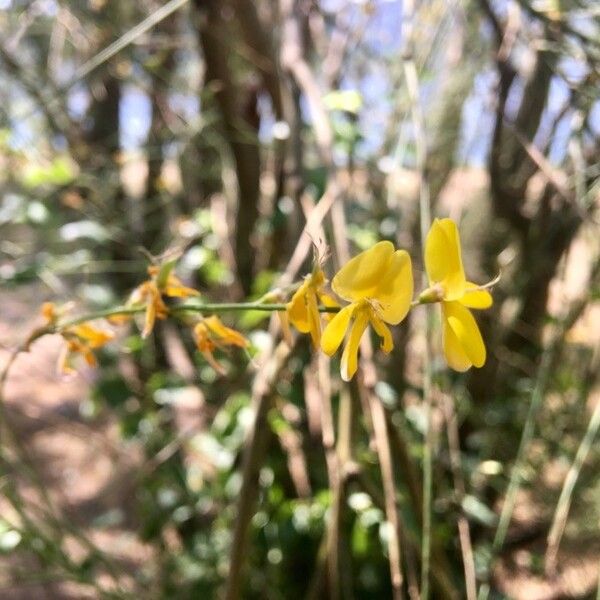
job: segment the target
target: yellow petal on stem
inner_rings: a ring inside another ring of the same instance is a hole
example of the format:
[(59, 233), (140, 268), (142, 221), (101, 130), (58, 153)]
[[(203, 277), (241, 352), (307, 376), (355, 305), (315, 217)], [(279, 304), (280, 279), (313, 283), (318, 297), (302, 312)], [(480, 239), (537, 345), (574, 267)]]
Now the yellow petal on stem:
[(95, 356), (91, 350), (87, 349), (82, 352), (85, 360), (89, 367), (96, 367), (97, 365), (97, 361)]
[(449, 366), (456, 371), (463, 372), (469, 369), (472, 365), (472, 364), (461, 345), (456, 335), (447, 321), (445, 319), (443, 325), (443, 347), (446, 360)]
[(356, 307), (356, 304), (350, 304), (341, 309), (326, 326), (321, 337), (321, 348), (327, 355), (331, 356), (336, 352), (343, 340), (349, 325), (350, 320)]
[(450, 219), (435, 219), (426, 238), (425, 249), (425, 263), (427, 274), (431, 284), (442, 283), (444, 287), (444, 299), (449, 301), (459, 299), (464, 293), (466, 283), (462, 261), (459, 234), (455, 223)]
[(205, 349), (201, 351), (201, 352), (205, 359), (209, 364), (217, 373), (221, 375), (225, 375), (226, 373), (225, 369), (214, 357), (211, 350)]
[(90, 348), (99, 348), (114, 338), (114, 334), (111, 332), (101, 330), (86, 323), (82, 323), (72, 328), (73, 333), (87, 342)]
[(209, 329), (220, 338), (220, 342), (226, 345), (232, 345), (244, 348), (249, 346), (249, 342), (242, 334), (235, 330), (224, 325), (216, 315), (212, 315), (204, 320)]
[(309, 315), (310, 331), (312, 341), (315, 347), (319, 347), (321, 335), (321, 325), (320, 314), (318, 309), (317, 298), (313, 290), (311, 289), (306, 297), (308, 317)]
[(392, 337), (390, 329), (387, 326), (379, 317), (374, 314), (372, 314), (370, 318), (370, 322), (378, 336), (382, 339), (381, 350), (387, 354), (392, 351), (394, 346)]
[(184, 298), (194, 296), (200, 296), (200, 292), (192, 288), (185, 286), (177, 277), (170, 275), (164, 288), (162, 291), (166, 296)]
[(306, 296), (308, 290), (310, 286), (310, 282), (307, 278), (294, 294), (287, 306), (287, 312), (291, 323), (302, 333), (308, 333), (310, 330), (310, 325), (307, 307)]
[(57, 310), (55, 304), (51, 302), (45, 302), (42, 306), (40, 311), (44, 319), (50, 324), (54, 323), (57, 319)]
[[(457, 370), (466, 370), (471, 365), (465, 366), (464, 357), (474, 366), (481, 367), (486, 361), (486, 349), (478, 326), (471, 312), (459, 302), (444, 302), (442, 305), (445, 337), (444, 350), (445, 348), (447, 359), (450, 351), (453, 360), (463, 358), (463, 360), (455, 360), (456, 364), (462, 368), (455, 367), (448, 359), (449, 364)], [(456, 352), (456, 346), (453, 342), (457, 342), (464, 356)], [(446, 331), (446, 327), (452, 332)]]
[[(339, 308), (340, 306), (338, 302), (330, 295), (326, 293), (318, 293), (319, 300), (323, 306), (330, 308)], [(333, 317), (335, 313), (330, 313), (326, 312), (323, 316), (326, 321), (330, 321)]]
[(106, 319), (111, 325), (119, 326), (123, 325), (127, 323), (132, 320), (132, 314), (118, 313), (111, 315), (107, 316)]
[(485, 309), (490, 307), (493, 303), (493, 299), (490, 293), (486, 290), (479, 290), (476, 283), (466, 282), (466, 290), (464, 296), (459, 299), (460, 303), (469, 308), (478, 309)]
[(207, 326), (204, 321), (198, 321), (194, 326), (192, 331), (195, 342), (198, 349), (202, 351), (205, 345), (209, 343), (208, 330)]
[(388, 241), (383, 241), (376, 244), (371, 248), (359, 254), (353, 258), (341, 268), (332, 280), (332, 289), (341, 297), (349, 301), (356, 301), (373, 296), (373, 293), (383, 278), (391, 258), (394, 253), (394, 245)]
[(341, 377), (346, 382), (350, 381), (356, 372), (358, 367), (358, 353), (360, 340), (369, 322), (369, 314), (361, 309), (358, 313), (351, 327), (349, 338), (344, 349), (341, 360)]
[(148, 337), (153, 330), (156, 318), (156, 307), (153, 299), (149, 299), (149, 300), (146, 306), (145, 319), (144, 327), (141, 336), (144, 339)]
[(388, 262), (387, 268), (376, 288), (372, 297), (380, 304), (380, 314), (384, 321), (394, 325), (398, 324), (406, 315), (410, 309), (413, 293), (413, 281), (411, 259), (407, 252), (403, 250), (397, 250), (391, 256)]

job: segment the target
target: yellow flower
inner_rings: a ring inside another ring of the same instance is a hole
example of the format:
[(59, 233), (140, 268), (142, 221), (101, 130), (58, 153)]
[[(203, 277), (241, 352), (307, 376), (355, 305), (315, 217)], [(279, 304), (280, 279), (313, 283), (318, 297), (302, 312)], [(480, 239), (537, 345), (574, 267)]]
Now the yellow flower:
[(67, 344), (66, 349), (61, 355), (59, 359), (59, 371), (65, 373), (71, 373), (75, 371), (71, 365), (74, 354), (81, 354), (86, 362), (91, 367), (97, 367), (97, 360), (92, 350), (102, 347), (114, 337), (113, 333), (99, 329), (87, 323), (83, 323), (65, 329), (61, 333)]
[(443, 322), (443, 346), (448, 365), (458, 371), (467, 371), (471, 366), (482, 367), (486, 359), (486, 349), (476, 322), (468, 308), (483, 309), (492, 306), (492, 298), (489, 292), (473, 283), (467, 281), (462, 263), (459, 233), (456, 224), (450, 219), (436, 219), (433, 223), (427, 237), (425, 245), (425, 264), (430, 287), (420, 295), (420, 302), (441, 302)]
[(224, 369), (216, 360), (213, 355), (214, 349), (226, 346), (234, 346), (242, 348), (247, 348), (249, 344), (248, 340), (241, 334), (235, 330), (224, 325), (216, 315), (201, 319), (193, 328), (193, 334), (196, 345), (207, 361), (218, 373), (224, 374)]
[(340, 305), (330, 296), (322, 290), (327, 281), (321, 268), (317, 265), (311, 274), (307, 276), (302, 284), (294, 294), (287, 306), (287, 315), (291, 323), (302, 333), (310, 333), (314, 345), (318, 348), (321, 338), (321, 320), (318, 307), (319, 303), (325, 306), (336, 307)]
[(41, 308), (41, 314), (48, 324), (54, 324), (58, 317), (58, 312), (55, 304), (51, 302), (44, 302)]
[(165, 277), (163, 269), (155, 265), (148, 267), (148, 272), (150, 279), (139, 285), (131, 294), (127, 302), (127, 306), (146, 305), (144, 328), (142, 332), (142, 338), (145, 338), (152, 332), (156, 319), (165, 319), (168, 314), (168, 309), (161, 296), (182, 298), (201, 295), (197, 290), (185, 286), (171, 271), (173, 264), (166, 268), (169, 268)]
[[(97, 363), (93, 350), (101, 347), (114, 338), (114, 333), (96, 327), (86, 322), (65, 327), (56, 331), (65, 339), (66, 345), (59, 358), (58, 367), (59, 372), (66, 373), (73, 373), (74, 369), (72, 366), (73, 355), (80, 354), (89, 366), (95, 367)], [(66, 312), (65, 307), (61, 310), (57, 309), (53, 303), (47, 302), (42, 305), (41, 313), (49, 325), (57, 325), (58, 317)]]
[(332, 288), (338, 295), (351, 303), (340, 310), (327, 325), (321, 338), (321, 348), (328, 355), (333, 355), (339, 347), (348, 330), (348, 339), (342, 355), (341, 364), (341, 377), (348, 382), (357, 371), (358, 349), (360, 340), (369, 323), (382, 340), (381, 349), (388, 354), (393, 348), (392, 334), (386, 324), (396, 325), (405, 317), (410, 308), (413, 290), (412, 270), (410, 256), (403, 250), (395, 250), (391, 242), (383, 241), (353, 258), (337, 273), (332, 282)]

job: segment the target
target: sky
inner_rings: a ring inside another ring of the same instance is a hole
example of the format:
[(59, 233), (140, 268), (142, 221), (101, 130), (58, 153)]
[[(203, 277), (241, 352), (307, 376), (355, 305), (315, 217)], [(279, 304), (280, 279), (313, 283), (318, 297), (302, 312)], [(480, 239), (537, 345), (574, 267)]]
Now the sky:
[[(362, 140), (358, 148), (358, 157), (367, 160), (379, 154), (394, 107), (395, 92), (390, 81), (390, 65), (395, 65), (401, 46), (402, 1), (393, 0), (379, 0), (369, 18), (360, 41), (361, 47), (372, 56), (367, 73), (358, 53), (350, 53), (348, 68), (342, 80), (341, 88), (360, 92), (365, 105), (358, 119)], [(456, 159), (459, 164), (482, 166), (487, 162), (494, 120), (494, 101), (497, 76), (490, 59), (490, 66), (477, 73), (471, 92), (464, 102), (460, 138)], [(124, 85), (120, 110), (120, 145), (126, 151), (142, 150), (145, 144), (151, 120), (151, 105), (143, 86), (143, 79), (138, 75), (139, 85), (134, 78)], [(435, 67), (436, 53), (444, 53), (447, 30), (454, 25), (449, 17), (442, 21), (432, 41), (431, 59), (434, 66), (429, 72), (421, 73), (421, 98), (425, 114), (436, 100), (441, 78)], [(200, 105), (194, 86), (190, 84), (189, 89), (182, 89), (172, 94), (169, 100), (171, 107), (184, 121), (193, 122), (198, 120)], [(569, 87), (563, 78), (557, 76), (552, 79), (548, 105), (542, 117), (540, 136), (545, 132), (569, 95)], [(365, 18), (365, 2), (358, 0), (323, 0), (322, 7), (333, 15), (345, 7), (351, 27), (359, 27)], [(560, 124), (550, 150), (550, 162), (559, 163), (565, 156), (572, 117), (568, 115)], [(68, 94), (68, 112), (76, 119), (83, 118), (89, 102), (89, 96), (86, 85), (78, 84)], [(12, 142), (15, 147), (27, 147), (35, 138), (35, 119), (30, 122), (17, 119), (12, 121)], [(567, 76), (577, 80), (583, 73), (581, 61), (567, 58), (561, 66)], [(47, 16), (52, 16), (58, 7), (54, 0), (43, 0), (37, 9)], [(266, 110), (260, 140), (268, 142), (273, 120)], [(593, 111), (592, 127), (600, 133), (600, 101), (596, 101)], [(509, 100), (508, 111), (518, 104), (522, 90), (516, 84)], [(410, 141), (411, 129), (407, 115), (406, 122), (398, 122), (398, 132)], [(0, 10), (8, 10), (14, 0), (0, 0)], [(303, 102), (305, 120), (310, 123), (310, 112)], [(18, 103), (28, 103), (24, 98), (17, 98)], [(411, 153), (402, 153), (409, 162)], [(483, 27), (481, 35), (490, 35)], [(183, 69), (190, 69), (186, 61)]]

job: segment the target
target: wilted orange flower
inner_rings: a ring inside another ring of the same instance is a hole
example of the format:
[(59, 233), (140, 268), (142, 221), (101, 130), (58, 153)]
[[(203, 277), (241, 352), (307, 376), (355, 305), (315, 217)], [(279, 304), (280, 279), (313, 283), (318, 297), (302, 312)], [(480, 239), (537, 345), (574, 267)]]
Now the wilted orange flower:
[(172, 272), (174, 263), (161, 267), (154, 265), (147, 268), (150, 279), (139, 285), (131, 294), (126, 304), (133, 307), (142, 305), (146, 305), (145, 322), (141, 337), (145, 338), (152, 332), (156, 319), (165, 319), (168, 314), (168, 309), (161, 296), (184, 298), (201, 295), (197, 290), (185, 286)]
[(213, 353), (217, 348), (221, 348), (225, 346), (234, 346), (246, 349), (249, 345), (249, 341), (239, 332), (224, 325), (216, 315), (212, 315), (197, 322), (193, 329), (193, 335), (197, 347), (209, 364), (220, 374), (224, 374), (224, 368), (217, 361), (214, 357)]
[[(56, 331), (65, 339), (66, 345), (59, 358), (58, 365), (58, 371), (64, 373), (70, 373), (74, 372), (72, 362), (74, 355), (81, 354), (89, 366), (94, 367), (98, 364), (93, 350), (101, 347), (114, 338), (114, 333), (96, 327), (86, 322), (65, 327)], [(65, 312), (65, 310), (59, 310), (52, 302), (47, 302), (42, 305), (41, 311), (42, 315), (50, 325), (56, 325), (60, 314)]]

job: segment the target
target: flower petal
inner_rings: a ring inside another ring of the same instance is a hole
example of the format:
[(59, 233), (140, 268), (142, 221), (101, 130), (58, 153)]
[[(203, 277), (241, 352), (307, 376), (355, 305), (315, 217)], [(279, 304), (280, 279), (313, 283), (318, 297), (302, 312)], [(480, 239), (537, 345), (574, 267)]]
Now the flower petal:
[(443, 347), (446, 360), (449, 366), (456, 371), (463, 372), (469, 369), (472, 365), (472, 364), (461, 345), (459, 340), (448, 322), (444, 318), (443, 327)]
[(490, 293), (486, 290), (479, 290), (477, 284), (466, 282), (466, 291), (463, 297), (459, 300), (461, 304), (469, 308), (478, 309), (485, 309), (490, 307), (493, 303), (493, 299)]
[(307, 309), (310, 327), (310, 333), (314, 346), (318, 347), (320, 343), (321, 333), (321, 323), (320, 314), (318, 309), (317, 298), (313, 288), (311, 288), (306, 296)]
[(361, 338), (369, 322), (369, 316), (367, 312), (360, 310), (351, 328), (350, 335), (343, 352), (341, 360), (341, 376), (344, 381), (350, 381), (356, 372), (358, 367), (358, 351)]
[[(444, 321), (444, 348), (449, 365), (459, 371), (464, 371), (472, 365), (480, 368), (486, 361), (486, 349), (477, 324), (471, 312), (459, 302), (444, 302), (442, 306)], [(465, 357), (471, 364), (466, 364)]]
[(97, 361), (95, 356), (91, 350), (89, 349), (83, 349), (82, 353), (87, 364), (91, 367), (97, 367)]
[(332, 280), (332, 289), (341, 297), (349, 301), (355, 301), (373, 296), (373, 293), (383, 278), (389, 262), (394, 252), (394, 245), (388, 241), (383, 241), (376, 244), (371, 248), (359, 254), (353, 258), (341, 268)]
[(310, 282), (307, 278), (296, 291), (287, 305), (287, 312), (291, 323), (302, 333), (308, 333), (310, 330), (310, 325), (306, 299), (306, 295), (310, 285)]
[(154, 301), (150, 298), (146, 307), (144, 326), (141, 336), (144, 339), (148, 337), (153, 330), (156, 318), (156, 307)]
[(336, 352), (344, 338), (346, 332), (348, 328), (349, 322), (356, 307), (356, 304), (350, 304), (341, 309), (326, 326), (321, 338), (321, 348), (327, 355), (331, 356)]
[(455, 223), (450, 219), (435, 219), (427, 236), (425, 247), (425, 263), (427, 274), (431, 284), (442, 283), (445, 291), (444, 300), (456, 300), (464, 294), (465, 286), (465, 277), (462, 262), (459, 234)]
[(200, 292), (196, 290), (177, 283), (178, 284), (168, 284), (162, 291), (164, 295), (171, 297), (185, 298), (193, 296), (201, 296)]
[(387, 326), (380, 318), (373, 314), (371, 314), (370, 322), (378, 336), (382, 338), (381, 349), (383, 352), (388, 353), (392, 351), (394, 346), (392, 337), (390, 329)]
[(221, 344), (237, 346), (243, 348), (249, 346), (249, 342), (242, 334), (235, 330), (224, 325), (217, 315), (213, 315), (204, 319), (204, 321), (210, 330), (219, 337)]
[(72, 327), (72, 332), (80, 338), (86, 341), (90, 348), (99, 348), (114, 338), (114, 334), (110, 332), (99, 329), (85, 322)]
[(207, 348), (201, 350), (202, 355), (209, 364), (217, 373), (225, 376), (226, 372), (224, 368), (214, 357), (211, 349)]
[(388, 262), (387, 269), (378, 283), (373, 298), (379, 302), (381, 307), (380, 314), (384, 321), (394, 325), (398, 324), (406, 315), (410, 309), (413, 293), (413, 281), (411, 259), (407, 252), (403, 250), (397, 250), (391, 256)]

